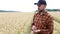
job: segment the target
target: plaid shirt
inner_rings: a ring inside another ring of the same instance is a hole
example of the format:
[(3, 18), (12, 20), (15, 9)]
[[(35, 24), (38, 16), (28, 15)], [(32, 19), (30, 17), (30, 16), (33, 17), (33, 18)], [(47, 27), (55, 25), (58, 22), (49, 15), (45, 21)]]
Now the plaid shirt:
[[(40, 34), (45, 34), (45, 33), (48, 34), (52, 34), (53, 32), (53, 17), (48, 13), (46, 12), (48, 11), (44, 11), (40, 13), (39, 12), (34, 15), (32, 26), (34, 25), (34, 27), (35, 25), (38, 31), (38, 29), (43, 30), (48, 30), (47, 33), (45, 32), (47, 31), (42, 32), (44, 31), (37, 32)], [(38, 33), (33, 33), (36, 34)]]

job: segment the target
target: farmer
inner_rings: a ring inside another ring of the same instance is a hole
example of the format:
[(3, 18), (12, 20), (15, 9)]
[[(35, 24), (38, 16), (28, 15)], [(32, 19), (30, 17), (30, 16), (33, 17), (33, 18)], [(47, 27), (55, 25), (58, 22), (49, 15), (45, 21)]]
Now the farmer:
[(36, 2), (35, 5), (37, 5), (38, 9), (37, 13), (35, 13), (33, 19), (32, 28), (33, 34), (52, 34), (53, 32), (53, 26), (54, 28), (53, 21), (53, 17), (47, 12), (45, 8), (46, 8), (47, 4), (45, 0), (39, 0), (37, 4)]

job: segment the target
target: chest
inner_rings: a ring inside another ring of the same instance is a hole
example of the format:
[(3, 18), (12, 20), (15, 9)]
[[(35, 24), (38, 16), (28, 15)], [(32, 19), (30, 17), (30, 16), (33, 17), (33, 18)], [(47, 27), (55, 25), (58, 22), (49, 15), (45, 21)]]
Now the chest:
[(45, 30), (47, 23), (47, 21), (46, 21), (48, 17), (46, 14), (41, 14), (43, 15), (38, 14), (37, 17), (37, 21), (38, 19), (37, 23), (37, 27), (40, 28), (44, 28)]
[(36, 18), (39, 24), (40, 23), (45, 23), (48, 17), (46, 14), (41, 14), (43, 15), (39, 14), (36, 16)]

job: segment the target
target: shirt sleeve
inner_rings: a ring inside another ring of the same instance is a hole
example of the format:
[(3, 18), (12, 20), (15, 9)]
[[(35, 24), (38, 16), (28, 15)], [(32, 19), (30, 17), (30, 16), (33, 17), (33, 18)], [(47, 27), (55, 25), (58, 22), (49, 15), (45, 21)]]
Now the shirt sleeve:
[(31, 24), (36, 26), (36, 25), (38, 21), (38, 17), (36, 13), (33, 18), (33, 23)]
[(47, 20), (48, 23), (46, 24), (48, 24), (47, 27), (49, 34), (52, 34), (53, 33), (54, 25), (53, 21), (53, 17), (49, 17)]
[(38, 17), (37, 19), (37, 14), (35, 14), (33, 18), (32, 28), (34, 25), (37, 29), (36, 25), (37, 27)]

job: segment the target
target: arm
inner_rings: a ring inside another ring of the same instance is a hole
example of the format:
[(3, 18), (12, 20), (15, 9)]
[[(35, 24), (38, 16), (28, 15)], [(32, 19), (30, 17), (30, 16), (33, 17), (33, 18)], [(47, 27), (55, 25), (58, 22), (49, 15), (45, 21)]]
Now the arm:
[(33, 18), (32, 28), (32, 32), (33, 31), (37, 30), (37, 27), (36, 26), (38, 21), (37, 14), (35, 14)]
[(54, 27), (53, 22), (53, 17), (49, 17), (51, 18), (48, 18), (47, 23), (48, 24), (47, 27), (49, 34), (52, 34), (53, 32)]

